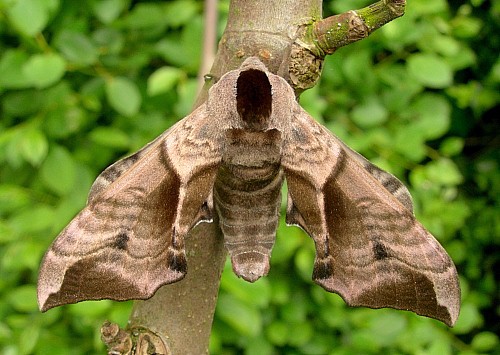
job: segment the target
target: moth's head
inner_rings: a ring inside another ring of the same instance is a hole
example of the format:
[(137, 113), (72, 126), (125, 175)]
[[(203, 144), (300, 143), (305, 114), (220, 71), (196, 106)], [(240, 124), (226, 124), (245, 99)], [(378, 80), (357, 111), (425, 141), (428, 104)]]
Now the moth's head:
[(240, 71), (236, 84), (236, 106), (239, 117), (248, 128), (258, 131), (267, 129), (269, 124), (269, 120), (272, 110), (272, 87), (269, 81), (267, 73), (261, 70), (252, 68)]
[(256, 57), (250, 57), (245, 60), (239, 69), (233, 70), (225, 74), (209, 91), (207, 105), (208, 111), (214, 118), (221, 128), (239, 128), (257, 131), (265, 131), (271, 129), (283, 130), (285, 125), (289, 124), (287, 117), (291, 116), (293, 108), (297, 105), (293, 90), (284, 79), (268, 71), (265, 65)]

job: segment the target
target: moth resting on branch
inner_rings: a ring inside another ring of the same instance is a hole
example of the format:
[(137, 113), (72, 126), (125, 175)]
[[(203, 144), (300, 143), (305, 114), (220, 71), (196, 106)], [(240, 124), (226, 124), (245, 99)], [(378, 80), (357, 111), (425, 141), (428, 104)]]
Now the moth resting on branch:
[(338, 293), (350, 306), (389, 307), (411, 311), (454, 325), (459, 313), (460, 292), (456, 270), (448, 255), (432, 235), (414, 218), (411, 198), (408, 191), (398, 179), (373, 165), (342, 142), (310, 117), (296, 102), (294, 92), (285, 80), (273, 74), (256, 58), (249, 58), (236, 70), (227, 73), (209, 90), (208, 101), (138, 152), (111, 165), (96, 180), (91, 189), (87, 205), (58, 236), (44, 257), (38, 281), (38, 302), (43, 311), (62, 304), (107, 298), (117, 300), (150, 298), (160, 286), (183, 279), (188, 267), (183, 241), (191, 229), (200, 222), (210, 222), (217, 213), (235, 274), (251, 282), (267, 274), (279, 217), (282, 185), (285, 178), (288, 186), (287, 224), (301, 226), (313, 239), (317, 250), (312, 279), (328, 291)]

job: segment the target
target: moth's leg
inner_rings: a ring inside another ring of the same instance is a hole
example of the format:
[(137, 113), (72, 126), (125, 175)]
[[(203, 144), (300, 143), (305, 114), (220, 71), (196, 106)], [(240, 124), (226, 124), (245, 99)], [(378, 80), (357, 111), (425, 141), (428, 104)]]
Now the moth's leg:
[(187, 269), (185, 251), (185, 239), (190, 230), (196, 226), (199, 222), (211, 222), (213, 218), (213, 212), (212, 191), (216, 172), (218, 167), (215, 165), (208, 165), (184, 180), (181, 184), (180, 182), (176, 215), (172, 228), (172, 239), (168, 249), (170, 268), (174, 270), (184, 271)]
[[(288, 225), (296, 225), (302, 228), (313, 240), (315, 244), (316, 254), (314, 265), (313, 276), (313, 280), (324, 279), (331, 277), (332, 264), (333, 260), (330, 248), (330, 237), (324, 222), (325, 220), (325, 216), (321, 209), (319, 201), (317, 201), (310, 206), (301, 213), (293, 201), (289, 190), (287, 205), (287, 216), (286, 221)], [(310, 201), (314, 201), (315, 199), (311, 194), (305, 200)]]
[(333, 276), (333, 263), (334, 259), (331, 253), (330, 246), (329, 236), (326, 232), (321, 235), (309, 234), (313, 239), (315, 243), (316, 254), (314, 262), (313, 272), (312, 277), (316, 282), (319, 280), (327, 279)]

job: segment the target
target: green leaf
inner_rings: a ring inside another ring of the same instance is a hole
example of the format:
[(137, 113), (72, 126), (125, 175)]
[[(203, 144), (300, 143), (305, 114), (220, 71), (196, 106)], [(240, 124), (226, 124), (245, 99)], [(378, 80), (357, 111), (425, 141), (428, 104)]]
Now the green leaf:
[(24, 64), (23, 69), (26, 78), (37, 88), (43, 88), (53, 84), (61, 79), (65, 72), (66, 63), (62, 57), (56, 54), (50, 53), (45, 54), (40, 54), (34, 55)]
[(179, 83), (178, 87), (178, 91), (179, 97), (175, 106), (175, 114), (179, 117), (184, 117), (192, 111), (193, 106), (196, 95), (198, 88), (198, 83), (196, 79), (189, 79)]
[(444, 56), (449, 57), (455, 56), (461, 54), (460, 52), (461, 46), (460, 42), (455, 39), (455, 38), (443, 35), (435, 35), (430, 38), (430, 43), (428, 43), (436, 52)]
[[(12, 226), (7, 225), (6, 221), (4, 221), (0, 219), (0, 245), (4, 243), (10, 242), (15, 240), (17, 239), (17, 235), (16, 235), (11, 227)], [(3, 208), (2, 209), (1, 207), (0, 212), (2, 212)], [(1, 185), (0, 187), (0, 193), (1, 191)], [(0, 203), (1, 201), (3, 199), (0, 199)]]
[(432, 88), (444, 88), (450, 86), (453, 81), (453, 73), (450, 66), (445, 60), (438, 56), (433, 54), (428, 54), (418, 53), (409, 57), (407, 61), (407, 66), (409, 74), (423, 85)]
[(461, 46), (459, 53), (461, 54), (455, 56), (451, 56), (446, 59), (447, 62), (450, 66), (455, 72), (459, 70), (465, 69), (474, 65), (478, 62), (478, 58), (476, 53), (470, 48), (465, 46)]
[(27, 79), (23, 70), (24, 65), (28, 60), (29, 58), (27, 53), (21, 50), (6, 50), (3, 54), (0, 60), (0, 88), (16, 89), (28, 87), (30, 84), (29, 80)]
[(39, 337), (41, 329), (40, 325), (35, 322), (30, 322), (27, 326), (23, 328), (20, 334), (19, 340), (20, 348), (20, 354), (32, 354), (34, 349), (37, 344)]
[(288, 341), (289, 344), (295, 346), (299, 346), (303, 345), (308, 342), (311, 338), (313, 334), (312, 322), (301, 322), (289, 324), (289, 328)]
[(441, 337), (435, 337), (437, 338), (433, 339), (431, 343), (426, 352), (426, 355), (452, 355), (451, 346), (450, 342), (445, 338)]
[(108, 24), (117, 19), (120, 14), (127, 6), (128, 2), (124, 0), (92, 0), (91, 4), (94, 15), (101, 21), (106, 24)]
[(35, 0), (18, 0), (14, 2), (12, 7), (8, 8), (8, 16), (10, 20), (17, 29), (26, 35), (32, 36), (43, 30), (49, 19), (49, 12), (43, 1)]
[[(92, 37), (93, 42), (94, 40), (95, 45), (99, 47), (100, 52), (103, 53), (109, 58), (115, 55), (119, 55), (123, 49), (125, 41), (125, 37), (124, 34), (113, 28), (102, 28), (93, 32)], [(103, 57), (103, 63), (105, 63), (106, 57)]]
[(438, 183), (443, 185), (454, 186), (459, 184), (463, 182), (463, 177), (461, 173), (456, 165), (452, 160), (446, 158), (442, 158), (438, 160), (428, 163), (425, 168), (426, 172), (426, 176), (434, 183)]
[(414, 103), (409, 108), (408, 113), (412, 118), (412, 124), (427, 140), (439, 138), (448, 131), (451, 118), (451, 108), (449, 102), (443, 96), (431, 93), (425, 93), (418, 96)]
[(298, 250), (295, 256), (295, 265), (303, 279), (305, 280), (309, 280), (311, 276), (314, 262), (314, 253), (312, 249), (306, 248), (302, 248)]
[(52, 190), (54, 192), (60, 195), (65, 195), (70, 193), (76, 180), (76, 167), (72, 157), (66, 149), (60, 146), (54, 145), (50, 148), (49, 153), (40, 170), (40, 176), (45, 186)]
[(396, 132), (394, 139), (394, 147), (396, 151), (415, 162), (418, 162), (425, 158), (426, 155), (425, 140), (422, 133), (419, 129), (415, 124), (408, 124), (405, 129), (401, 129)]
[(489, 79), (487, 79), (493, 83), (500, 83), (500, 56), (496, 61), (494, 65), (492, 67), (489, 75)]
[(223, 320), (234, 329), (241, 334), (245, 336), (256, 336), (260, 333), (262, 326), (262, 321), (261, 316), (257, 308), (242, 302), (231, 296), (223, 293), (219, 297), (216, 311), (219, 318)]
[(29, 162), (34, 166), (38, 166), (43, 160), (46, 156), (48, 151), (48, 142), (44, 134), (40, 130), (36, 129), (28, 129), (23, 135), (20, 141), (20, 147), (22, 156)]
[(106, 82), (106, 93), (108, 101), (113, 108), (122, 115), (129, 117), (137, 114), (140, 108), (142, 98), (141, 97), (139, 90), (134, 82), (127, 78), (123, 77), (116, 77)]
[(10, 291), (9, 296), (9, 300), (14, 309), (20, 312), (32, 312), (38, 309), (36, 298), (36, 289), (35, 285), (24, 285), (16, 288)]
[(326, 108), (326, 103), (324, 99), (318, 93), (319, 88), (316, 86), (309, 90), (308, 90), (301, 94), (300, 99), (300, 103), (303, 108), (314, 118), (318, 120), (322, 119), (322, 114)]
[(446, 0), (435, 0), (431, 2), (424, 0), (419, 0), (411, 3), (412, 11), (420, 15), (429, 15), (439, 13), (444, 11), (448, 8), (448, 4)]
[(439, 149), (442, 154), (449, 157), (454, 156), (461, 153), (463, 149), (465, 143), (463, 138), (459, 137), (449, 137), (444, 140), (441, 144)]
[(82, 317), (89, 318), (96, 317), (103, 314), (109, 310), (112, 306), (112, 300), (98, 300), (100, 301), (88, 302), (83, 302), (72, 304), (68, 306), (69, 312), (78, 317)]
[(362, 128), (368, 128), (378, 126), (382, 124), (387, 121), (388, 116), (388, 112), (379, 100), (374, 96), (370, 96), (367, 100), (360, 104), (355, 107), (352, 111), (351, 116), (354, 122)]
[(288, 338), (289, 328), (288, 324), (280, 321), (275, 321), (269, 325), (266, 329), (266, 335), (269, 340), (274, 344), (280, 346), (285, 345)]
[(133, 7), (132, 11), (124, 18), (123, 22), (126, 27), (135, 30), (148, 29), (163, 26), (165, 25), (165, 14), (163, 5), (159, 3), (139, 3)]
[[(426, 23), (421, 23), (410, 17), (414, 13), (408, 10), (407, 15), (382, 27), (379, 31), (383, 34), (383, 43), (385, 47), (390, 49), (394, 52), (400, 52), (406, 47), (414, 44), (427, 32)], [(415, 5), (415, 1), (413, 1), (407, 5), (411, 6)], [(432, 2), (433, 5), (436, 2)]]
[[(281, 318), (289, 323), (293, 323), (298, 324), (305, 322), (307, 317), (308, 309), (309, 305), (308, 301), (308, 297), (300, 290), (294, 289), (292, 284), (293, 295), (291, 298), (291, 302), (285, 304), (280, 308), (280, 312)], [(311, 278), (311, 272), (308, 277)]]
[[(315, 333), (313, 337), (307, 343), (300, 346), (300, 354), (314, 355), (317, 354), (335, 354), (330, 351), (333, 349), (338, 349), (341, 347), (338, 343), (337, 337), (333, 337), (329, 334), (325, 332), (317, 332), (318, 328), (314, 328)], [(336, 353), (337, 355), (346, 354), (340, 351)]]
[(130, 140), (126, 133), (116, 128), (112, 127), (96, 127), (90, 134), (90, 138), (95, 142), (101, 145), (113, 148), (124, 149), (129, 148)]
[(54, 210), (52, 207), (45, 205), (35, 205), (34, 207), (28, 208), (20, 212), (16, 213), (16, 215), (12, 217), (11, 222), (11, 226), (17, 233), (22, 234), (32, 234), (37, 232), (50, 230), (53, 224), (56, 217), (55, 216)]
[(481, 29), (483, 27), (483, 23), (481, 19), (470, 16), (458, 16), (451, 22), (453, 29), (455, 35), (460, 38), (474, 38), (478, 36)]
[(369, 93), (373, 92), (376, 86), (376, 80), (375, 73), (373, 69), (372, 60), (368, 51), (362, 51), (354, 56), (347, 57), (342, 65), (342, 70), (347, 80), (353, 87), (357, 91), (364, 93)]
[[(38, 341), (36, 355), (66, 355), (70, 353), (79, 354), (85, 353), (85, 350), (77, 351), (76, 348), (75, 343), (70, 340), (59, 337), (54, 333), (56, 332), (60, 334), (69, 334), (68, 326), (60, 325), (61, 321), (59, 319), (58, 325), (52, 326), (42, 330)], [(89, 341), (80, 341), (79, 349), (88, 349)], [(61, 310), (59, 307), (55, 309), (50, 309), (48, 314), (57, 314), (57, 312)], [(81, 327), (77, 334), (85, 334), (92, 338), (88, 333), (84, 333), (85, 328)], [(90, 351), (94, 353), (100, 352), (96, 350)], [(69, 320), (71, 318), (64, 318)]]
[(488, 331), (484, 331), (475, 335), (471, 343), (472, 348), (479, 352), (484, 353), (498, 349), (499, 343), (499, 339), (497, 335), (492, 332)]
[(3, 109), (3, 113), (9, 116), (27, 116), (34, 115), (38, 113), (42, 110), (43, 100), (42, 92), (35, 89), (26, 90), (12, 91), (5, 94), (2, 99)]
[(87, 66), (93, 64), (97, 61), (99, 54), (98, 50), (92, 41), (83, 33), (77, 32), (73, 30), (62, 30), (56, 37), (54, 41), (54, 45), (68, 61), (80, 65)]
[[(466, 246), (464, 242), (455, 240), (450, 243), (447, 243), (446, 248), (446, 250), (452, 259), (456, 264), (460, 264), (466, 260), (467, 258), (468, 251)], [(462, 296), (463, 294), (463, 287), (462, 289)]]
[(7, 161), (9, 165), (15, 168), (19, 168), (25, 160), (22, 156), (20, 148), (20, 143), (22, 139), (22, 130), (18, 129), (11, 129), (4, 134), (0, 136), (1, 140), (0, 142), (2, 150), (0, 150), (0, 159)]
[[(287, 280), (280, 277), (274, 277), (270, 274), (270, 286), (272, 291), (271, 298), (271, 302), (274, 304), (281, 305), (289, 302), (290, 298), (292, 297), (290, 289), (290, 285)], [(271, 258), (271, 262), (274, 260)], [(273, 256), (274, 258), (274, 253)]]
[(459, 108), (463, 109), (472, 105), (472, 102), (476, 101), (478, 93), (480, 92), (479, 83), (475, 81), (472, 81), (465, 84), (454, 85), (446, 90), (449, 95), (455, 99), (457, 103), (456, 103)]
[(83, 127), (91, 122), (92, 118), (91, 114), (83, 107), (86, 100), (86, 95), (80, 91), (79, 93), (75, 93), (69, 85), (69, 81), (61, 81), (60, 83), (43, 92), (44, 111), (43, 120), (43, 127), (48, 137), (64, 138), (79, 131)]
[[(280, 223), (278, 229), (278, 237), (274, 246), (271, 260), (271, 265), (289, 262), (291, 258), (295, 252), (302, 244), (304, 239), (305, 233), (300, 229), (296, 227), (287, 227), (284, 223)], [(281, 196), (287, 196), (285, 191)], [(284, 238), (280, 238), (281, 235)]]
[(22, 187), (14, 185), (0, 184), (0, 214), (9, 212), (14, 211), (20, 208), (24, 207), (29, 204), (31, 200), (29, 191)]
[(393, 310), (385, 310), (379, 312), (376, 317), (367, 320), (368, 325), (370, 332), (374, 337), (380, 346), (389, 346), (393, 343), (394, 339), (398, 339), (402, 335), (407, 325), (406, 319), (402, 313), (391, 311)]
[(380, 344), (379, 346), (378, 339), (368, 330), (364, 329), (360, 329), (352, 334), (352, 338), (350, 340), (357, 351), (356, 352), (364, 354), (367, 353), (377, 354), (381, 353)]
[(192, 1), (180, 0), (172, 1), (165, 3), (165, 14), (164, 18), (168, 25), (173, 27), (177, 27), (185, 24), (192, 20), (198, 11), (199, 6), (196, 2)]
[(480, 327), (483, 323), (483, 318), (479, 310), (477, 305), (471, 302), (463, 302), (461, 306), (460, 314), (456, 324), (453, 329), (453, 332), (457, 334), (464, 334), (468, 333), (476, 327)]
[(197, 17), (186, 24), (182, 29), (180, 39), (178, 35), (167, 37), (158, 42), (155, 47), (156, 51), (161, 55), (169, 62), (180, 67), (185, 68), (191, 73), (196, 74), (199, 67), (201, 55), (201, 43), (199, 39), (203, 36), (203, 23), (201, 18)]
[[(77, 105), (67, 107), (63, 106), (48, 112), (44, 122), (44, 127), (49, 137), (65, 138), (78, 131), (89, 119), (88, 112)], [(67, 99), (72, 99), (74, 95), (69, 95)]]
[(9, 273), (25, 272), (28, 270), (34, 271), (39, 269), (40, 259), (46, 246), (41, 245), (39, 241), (31, 240), (22, 240), (18, 234), (17, 242), (8, 244), (7, 247), (3, 248), (2, 257), (0, 260), (0, 269)]
[(366, 6), (367, 2), (366, 0), (351, 0), (347, 1), (333, 1), (329, 2), (329, 6), (332, 10), (334, 13), (338, 13), (339, 14), (353, 9), (360, 8), (364, 6)]
[(105, 95), (105, 82), (103, 78), (99, 77), (88, 80), (84, 85), (83, 83), (80, 93), (83, 105), (87, 109), (94, 112), (100, 112), (102, 109), (102, 105), (101, 101)]
[(148, 79), (147, 86), (147, 91), (150, 96), (156, 95), (170, 91), (182, 76), (183, 72), (177, 68), (171, 67), (162, 67), (151, 74)]
[(224, 273), (221, 282), (221, 288), (240, 300), (248, 304), (263, 308), (267, 307), (270, 301), (271, 293), (269, 282), (266, 278), (262, 278), (254, 283), (249, 283), (239, 278), (230, 270), (230, 265)]
[(275, 353), (272, 345), (263, 337), (257, 335), (257, 337), (245, 339), (245, 355), (274, 355)]

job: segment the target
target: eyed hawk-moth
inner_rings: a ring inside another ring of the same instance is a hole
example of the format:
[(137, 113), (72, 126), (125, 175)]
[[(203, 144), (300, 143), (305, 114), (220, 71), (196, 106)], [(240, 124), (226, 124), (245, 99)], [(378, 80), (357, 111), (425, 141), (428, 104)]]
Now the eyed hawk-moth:
[(43, 259), (38, 282), (38, 301), (42, 311), (62, 304), (107, 298), (117, 300), (150, 298), (160, 286), (181, 280), (189, 268), (183, 242), (192, 228), (200, 222), (210, 222), (217, 215), (234, 272), (245, 280), (252, 282), (267, 274), (280, 212), (282, 186), (285, 179), (288, 187), (287, 224), (300, 226), (314, 241), (316, 250), (312, 279), (328, 291), (338, 293), (350, 306), (387, 307), (412, 311), (453, 325), (459, 315), (460, 292), (456, 270), (449, 256), (436, 240), (414, 217), (412, 200), (407, 189), (397, 178), (375, 166), (351, 149), (312, 118), (300, 106), (290, 85), (282, 77), (272, 74), (256, 57), (246, 59), (239, 69), (228, 72), (210, 90), (206, 102), (138, 152), (113, 164), (101, 173), (92, 186), (86, 206), (57, 237)]

